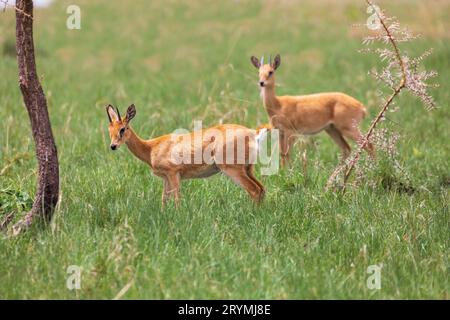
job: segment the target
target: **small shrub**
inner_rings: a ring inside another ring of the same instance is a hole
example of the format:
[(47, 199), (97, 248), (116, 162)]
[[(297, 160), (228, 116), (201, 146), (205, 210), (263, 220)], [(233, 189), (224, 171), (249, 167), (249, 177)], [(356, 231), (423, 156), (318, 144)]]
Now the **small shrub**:
[(9, 187), (0, 191), (0, 215), (2, 216), (12, 212), (21, 212), (30, 210), (33, 203), (33, 200), (27, 192), (22, 191), (11, 188), (13, 187)]

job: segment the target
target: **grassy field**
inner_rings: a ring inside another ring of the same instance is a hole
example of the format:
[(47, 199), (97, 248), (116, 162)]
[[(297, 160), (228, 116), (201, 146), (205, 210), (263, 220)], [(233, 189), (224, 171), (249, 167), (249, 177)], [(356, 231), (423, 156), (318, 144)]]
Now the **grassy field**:
[[(257, 90), (257, 72), (248, 60), (251, 55), (282, 53), (282, 64), (277, 74), (278, 94), (303, 94), (324, 91), (343, 91), (365, 102), (372, 117), (377, 112), (376, 84), (366, 71), (381, 64), (375, 56), (358, 53), (365, 30), (351, 25), (367, 21), (364, 1), (162, 1), (77, 1), (82, 13), (81, 30), (66, 30), (66, 7), (74, 1), (57, 1), (48, 8), (36, 10), (35, 30), (38, 70), (48, 101), (61, 167), (61, 200), (53, 221), (48, 228), (34, 228), (19, 238), (0, 238), (0, 298), (51, 298), (112, 299), (125, 287), (123, 298), (269, 298), (273, 299), (324, 298), (341, 299), (354, 298), (375, 299), (416, 298), (449, 299), (450, 281), (449, 273), (450, 97), (450, 1), (383, 1), (383, 6), (413, 30), (423, 33), (422, 38), (401, 48), (415, 55), (432, 46), (434, 54), (424, 62), (427, 68), (438, 70), (441, 87), (432, 91), (440, 108), (428, 113), (417, 99), (405, 94), (397, 101), (401, 111), (391, 114), (385, 125), (402, 135), (398, 143), (400, 161), (409, 177), (410, 192), (381, 183), (391, 170), (389, 163), (376, 169), (362, 186), (343, 195), (323, 191), (328, 177), (339, 161), (339, 150), (324, 133), (307, 141), (308, 173), (303, 172), (299, 146), (290, 168), (272, 176), (260, 177), (268, 191), (264, 204), (255, 208), (244, 193), (225, 177), (183, 182), (181, 207), (177, 210), (172, 203), (162, 211), (160, 205), (162, 182), (124, 148), (111, 153), (104, 106), (109, 102), (124, 108), (134, 102), (138, 110), (133, 127), (142, 137), (154, 137), (181, 128), (192, 129), (193, 120), (201, 120), (208, 126), (219, 122), (238, 123), (253, 127), (268, 120)], [(35, 191), (36, 162), (29, 122), (17, 83), (17, 68), (14, 49), (14, 17), (12, 11), (0, 12), (0, 191), (0, 219), (7, 211), (28, 208)], [(383, 264), (380, 291), (367, 288), (367, 266)], [(67, 266), (82, 266), (81, 290), (66, 289)], [(399, 174), (397, 186), (405, 182)]]

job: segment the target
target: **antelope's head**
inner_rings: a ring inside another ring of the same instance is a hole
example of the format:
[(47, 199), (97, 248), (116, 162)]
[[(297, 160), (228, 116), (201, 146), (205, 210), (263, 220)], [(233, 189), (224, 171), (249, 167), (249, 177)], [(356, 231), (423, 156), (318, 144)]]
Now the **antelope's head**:
[(254, 56), (251, 57), (251, 62), (259, 71), (259, 86), (262, 88), (266, 87), (269, 88), (273, 88), (275, 84), (275, 72), (281, 63), (281, 59), (279, 54), (277, 54), (272, 64), (271, 57), (269, 59), (269, 63), (264, 65), (264, 55), (260, 60)]
[(109, 127), (108, 127), (111, 140), (110, 146), (112, 150), (118, 149), (122, 144), (127, 142), (130, 136), (129, 124), (136, 114), (136, 110), (134, 104), (133, 104), (128, 107), (125, 118), (123, 120), (120, 114), (118, 109), (113, 107), (112, 105), (107, 105), (106, 110), (109, 120)]

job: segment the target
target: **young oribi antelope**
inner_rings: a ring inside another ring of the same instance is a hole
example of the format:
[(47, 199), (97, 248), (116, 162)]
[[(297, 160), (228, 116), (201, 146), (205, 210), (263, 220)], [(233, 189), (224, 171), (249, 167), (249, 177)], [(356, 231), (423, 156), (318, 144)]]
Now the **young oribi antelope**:
[[(310, 135), (317, 134), (323, 130), (328, 133), (337, 145), (341, 148), (344, 159), (349, 156), (351, 149), (344, 137), (357, 142), (361, 141), (362, 137), (359, 128), (359, 124), (366, 114), (366, 110), (363, 104), (351, 96), (338, 92), (321, 93), (298, 96), (277, 96), (275, 92), (275, 72), (280, 65), (281, 61), (280, 55), (276, 55), (273, 64), (270, 58), (268, 64), (264, 64), (264, 57), (259, 60), (253, 55), (250, 62), (259, 70), (259, 84), (261, 91), (261, 96), (272, 126), (280, 131), (280, 147), (282, 164), (287, 164), (289, 157), (289, 152), (297, 134)], [(372, 144), (368, 144), (366, 148), (370, 155), (374, 156), (374, 149)]]
[(176, 205), (179, 205), (181, 180), (195, 178), (206, 178), (220, 172), (224, 173), (245, 190), (255, 201), (260, 202), (265, 194), (265, 190), (263, 186), (256, 178), (253, 173), (257, 147), (256, 138), (256, 131), (239, 125), (231, 124), (225, 124), (185, 134), (170, 134), (148, 140), (141, 139), (130, 126), (130, 122), (136, 115), (135, 105), (130, 105), (127, 110), (126, 115), (123, 120), (118, 110), (109, 104), (106, 109), (109, 120), (109, 132), (111, 140), (111, 149), (116, 150), (125, 143), (133, 155), (149, 165), (154, 174), (162, 178), (164, 183), (162, 198), (163, 207), (168, 199), (173, 195)]

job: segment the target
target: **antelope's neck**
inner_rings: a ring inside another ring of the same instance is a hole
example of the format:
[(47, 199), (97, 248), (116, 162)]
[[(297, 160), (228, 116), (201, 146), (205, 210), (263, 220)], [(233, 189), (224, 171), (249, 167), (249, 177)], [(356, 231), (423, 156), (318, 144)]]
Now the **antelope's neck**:
[(151, 148), (148, 142), (140, 138), (131, 128), (127, 129), (130, 130), (130, 137), (126, 143), (126, 144), (129, 149), (133, 154), (135, 156), (142, 161), (146, 162), (146, 163), (150, 164), (151, 160)]
[(270, 117), (274, 116), (279, 110), (281, 106), (277, 97), (276, 98), (275, 90), (272, 86), (272, 88), (268, 87), (263, 87), (261, 90), (261, 95), (263, 102), (264, 105)]

